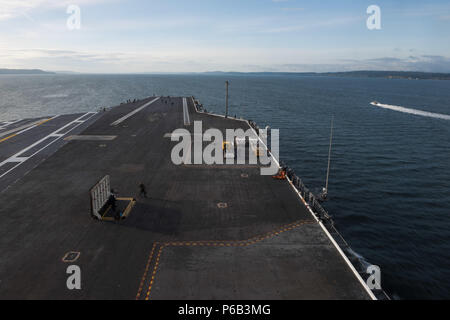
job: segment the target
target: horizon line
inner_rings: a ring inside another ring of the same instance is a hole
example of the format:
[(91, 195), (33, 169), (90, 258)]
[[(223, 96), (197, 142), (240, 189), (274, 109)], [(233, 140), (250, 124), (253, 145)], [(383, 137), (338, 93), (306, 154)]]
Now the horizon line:
[(239, 74), (306, 74), (315, 74), (319, 75), (322, 74), (359, 73), (363, 72), (370, 73), (407, 73), (430, 74), (450, 75), (450, 73), (446, 72), (425, 71), (411, 70), (390, 70), (388, 69), (378, 70), (358, 69), (346, 71), (324, 71), (320, 72), (314, 71), (223, 71), (219, 70), (207, 71), (158, 71), (132, 72), (88, 72), (68, 71), (48, 70), (36, 68), (0, 68), (0, 70), (13, 71), (35, 71), (58, 74), (91, 74), (93, 75), (98, 74), (121, 75), (129, 75), (134, 74), (134, 75), (157, 74), (198, 74), (219, 73), (228, 74), (232, 73)]

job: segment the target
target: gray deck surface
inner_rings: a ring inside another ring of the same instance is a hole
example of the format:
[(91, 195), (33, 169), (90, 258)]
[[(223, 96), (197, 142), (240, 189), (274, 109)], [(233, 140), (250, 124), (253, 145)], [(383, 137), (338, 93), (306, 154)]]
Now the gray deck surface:
[[(122, 106), (98, 114), (13, 170), (0, 179), (0, 299), (313, 299), (369, 299), (369, 296), (331, 242), (286, 181), (279, 181), (261, 175), (258, 166), (175, 166), (170, 159), (171, 149), (176, 144), (163, 136), (178, 128), (192, 129), (193, 121), (203, 120), (203, 130), (210, 128), (249, 128), (245, 122), (196, 113), (191, 98), (188, 105), (191, 126), (184, 126), (182, 98), (161, 99), (115, 126), (110, 124), (154, 98)], [(111, 178), (111, 185), (122, 197), (134, 197), (138, 200), (128, 219), (120, 222), (98, 222), (90, 217), (89, 189), (108, 173)], [(0, 143), (0, 162), (80, 116), (60, 116), (29, 131)], [(81, 252), (76, 264), (82, 269), (82, 289), (70, 291), (66, 286), (68, 264), (61, 260), (70, 251)], [(112, 141), (64, 140), (68, 135), (87, 135), (118, 136)], [(148, 198), (140, 198), (138, 185), (142, 182), (147, 186)], [(227, 203), (228, 208), (219, 209), (217, 203)]]

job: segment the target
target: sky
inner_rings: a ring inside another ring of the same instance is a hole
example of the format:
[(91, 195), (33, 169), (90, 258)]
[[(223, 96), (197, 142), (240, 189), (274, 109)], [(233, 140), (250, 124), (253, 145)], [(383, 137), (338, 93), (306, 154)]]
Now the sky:
[[(191, 72), (217, 71), (266, 72), (320, 72), (362, 70), (382, 70), (450, 72), (450, 2), (446, 0), (419, 1), (415, 0), (339, 0), (309, 1), (289, 0), (81, 0), (0, 0), (0, 68), (37, 68), (52, 71), (66, 71), (98, 73)], [(381, 13), (381, 30), (369, 30), (366, 23), (369, 16), (366, 9), (371, 5), (378, 5)], [(66, 11), (71, 4), (80, 8), (80, 29), (67, 28), (67, 20), (73, 15)]]

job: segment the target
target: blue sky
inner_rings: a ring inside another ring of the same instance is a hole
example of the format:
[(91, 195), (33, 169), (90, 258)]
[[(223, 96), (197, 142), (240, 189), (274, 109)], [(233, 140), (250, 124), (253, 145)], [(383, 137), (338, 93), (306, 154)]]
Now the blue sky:
[[(406, 1), (348, 1), (252, 0), (150, 0), (144, 1), (130, 0), (0, 0), (0, 68), (39, 68), (48, 70), (111, 73), (148, 72), (251, 71), (286, 71), (291, 72), (314, 71), (381, 70), (412, 70), (450, 72), (450, 2), (441, 0), (427, 1), (410, 0)], [(366, 27), (367, 7), (374, 4), (381, 8), (381, 30), (370, 30)], [(65, 11), (71, 3), (81, 8), (81, 30), (71, 30), (65, 25), (69, 15)]]

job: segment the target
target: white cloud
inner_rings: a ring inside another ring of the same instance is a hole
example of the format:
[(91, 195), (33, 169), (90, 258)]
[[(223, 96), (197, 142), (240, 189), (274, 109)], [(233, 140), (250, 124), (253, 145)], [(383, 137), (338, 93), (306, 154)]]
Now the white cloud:
[[(48, 70), (69, 70), (83, 72), (166, 72), (179, 72), (226, 70), (261, 71), (271, 64), (274, 57), (278, 57), (278, 60), (294, 63), (298, 61), (298, 57), (311, 58), (319, 55), (319, 53), (300, 50), (283, 49), (261, 50), (261, 48), (233, 48), (185, 47), (181, 52), (177, 46), (170, 47), (152, 48), (138, 51), (134, 50), (124, 51), (117, 50), (106, 53), (102, 51), (87, 51), (48, 49), (39, 48), (29, 49), (19, 49), (9, 50), (5, 48), (0, 48), (0, 65), (4, 64), (9, 68), (28, 68), (32, 66)], [(249, 69), (250, 64), (253, 68)]]
[[(52, 71), (65, 70), (92, 73), (167, 72), (195, 72), (219, 70), (228, 71), (260, 71), (317, 72), (363, 70), (383, 70), (445, 72), (450, 72), (450, 58), (441, 56), (421, 55), (398, 57), (384, 57), (378, 53), (371, 58), (365, 59), (353, 59), (343, 58), (349, 53), (345, 50), (331, 52), (335, 59), (330, 59), (329, 54), (319, 50), (306, 50), (283, 48), (263, 49), (259, 48), (197, 47), (185, 47), (182, 51), (175, 45), (156, 48), (152, 47), (141, 50), (131, 50), (123, 51), (119, 48), (107, 52), (100, 50), (68, 50), (37, 48), (27, 49), (14, 49), (0, 48), (0, 65), (10, 68), (38, 68)], [(373, 50), (369, 48), (367, 53), (361, 52), (363, 57)]]

